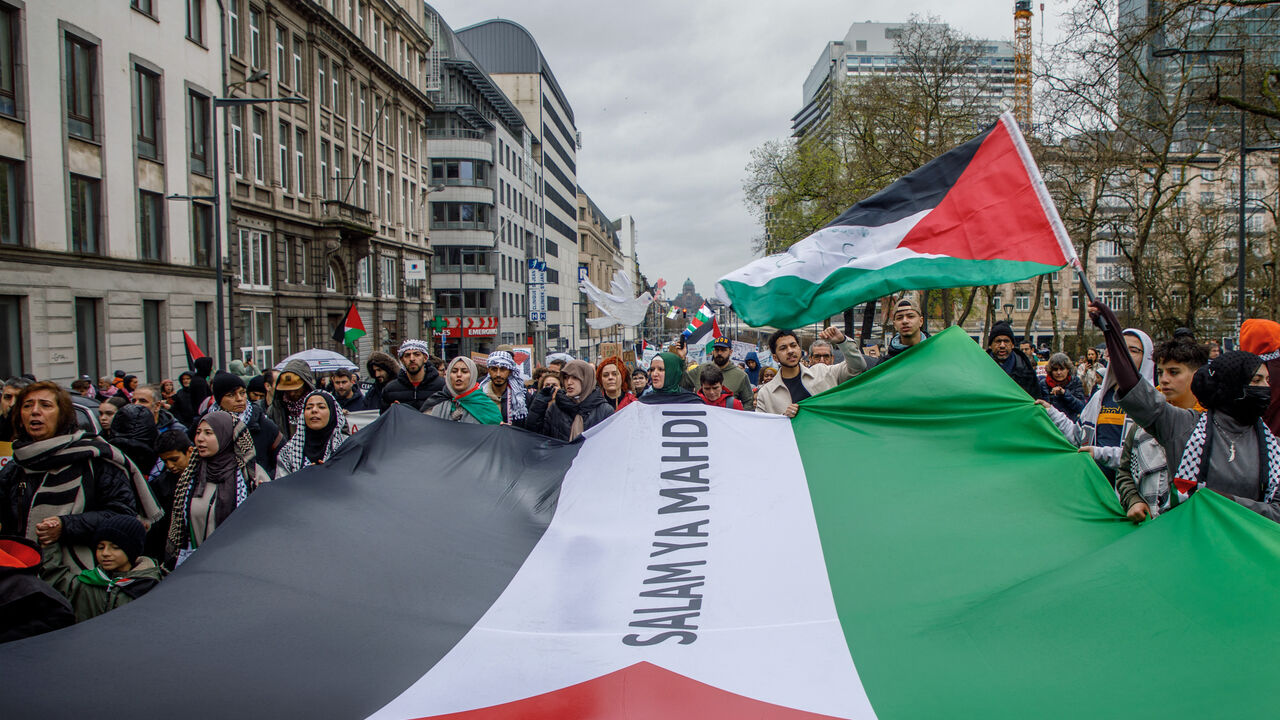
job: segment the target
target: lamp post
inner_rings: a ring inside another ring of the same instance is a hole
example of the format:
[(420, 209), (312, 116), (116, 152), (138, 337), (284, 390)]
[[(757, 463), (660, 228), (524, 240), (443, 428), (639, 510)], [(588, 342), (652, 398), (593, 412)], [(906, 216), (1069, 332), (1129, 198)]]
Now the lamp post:
[[(1245, 205), (1246, 201), (1247, 159), (1249, 149), (1246, 143), (1246, 113), (1242, 108), (1239, 112), (1239, 178), (1238, 207), (1237, 278), (1237, 314), (1235, 326), (1237, 339), (1245, 311), (1246, 275), (1246, 214)], [(1243, 49), (1237, 48), (1194, 50), (1172, 47), (1154, 49), (1153, 56), (1159, 58), (1193, 55), (1212, 56), (1232, 56), (1238, 58), (1240, 81), (1240, 97), (1243, 102), (1246, 92), (1246, 84)]]
[(1006, 322), (1011, 323), (1012, 317), (1012, 313), (1014, 306), (1013, 304), (1007, 304), (1009, 303), (1003, 305), (1006, 316)]

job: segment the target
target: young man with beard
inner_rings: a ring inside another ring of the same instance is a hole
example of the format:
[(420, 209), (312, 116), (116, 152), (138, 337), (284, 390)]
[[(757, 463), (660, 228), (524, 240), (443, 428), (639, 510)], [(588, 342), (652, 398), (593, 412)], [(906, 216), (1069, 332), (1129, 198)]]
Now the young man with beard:
[(386, 386), (390, 382), (397, 376), (401, 369), (397, 360), (389, 353), (374, 351), (370, 355), (366, 363), (368, 378), (362, 385), (364, 399), (363, 410), (380, 410), (382, 393)]
[(444, 389), (444, 379), (434, 365), (428, 363), (429, 347), (424, 341), (416, 339), (404, 340), (399, 349), (399, 361), (403, 367), (399, 374), (382, 389), (379, 411), (384, 414), (395, 402), (405, 404), (420, 412), (426, 400), (436, 392)]
[(334, 372), (331, 380), (335, 399), (341, 408), (348, 411), (357, 411), (364, 409), (364, 395), (354, 382), (351, 371), (345, 370), (339, 370)]
[[(487, 378), (481, 381), (481, 386), (485, 392), (497, 405), (502, 412), (502, 423), (522, 427), (528, 413), (527, 398), (516, 363), (510, 352), (504, 351), (495, 351), (489, 355), (486, 362)], [(517, 384), (511, 383), (514, 375)]]
[(856, 342), (835, 327), (828, 327), (821, 331), (820, 338), (837, 344), (845, 357), (842, 364), (805, 366), (801, 362), (802, 350), (795, 332), (791, 330), (777, 330), (769, 337), (769, 347), (779, 367), (779, 373), (767, 383), (761, 386), (756, 396), (754, 411), (794, 417), (798, 409), (798, 402), (829, 389), (867, 369), (870, 363), (858, 350)]
[(896, 335), (888, 342), (887, 356), (891, 358), (918, 344), (930, 336), (922, 330), (924, 318), (920, 308), (912, 298), (904, 297), (897, 302), (894, 308), (892, 320)]
[[(715, 338), (710, 361), (722, 372), (724, 389), (736, 397), (747, 411), (754, 410), (755, 401), (751, 383), (745, 371), (731, 361), (732, 347), (730, 340), (723, 338)], [(708, 364), (704, 363), (687, 371), (682, 382), (684, 388), (694, 392), (701, 387), (701, 372)]]

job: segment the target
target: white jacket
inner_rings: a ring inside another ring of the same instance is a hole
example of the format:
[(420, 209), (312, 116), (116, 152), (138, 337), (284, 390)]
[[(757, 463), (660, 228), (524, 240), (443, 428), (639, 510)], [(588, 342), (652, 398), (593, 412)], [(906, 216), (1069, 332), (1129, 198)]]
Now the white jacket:
[[(818, 365), (810, 367), (800, 365), (801, 383), (812, 395), (816, 395), (835, 386), (867, 369), (866, 358), (860, 353), (856, 342), (847, 339), (838, 345), (844, 357), (844, 362), (832, 365)], [(759, 388), (756, 394), (755, 412), (775, 414), (782, 414), (793, 401), (780, 372), (774, 378)]]

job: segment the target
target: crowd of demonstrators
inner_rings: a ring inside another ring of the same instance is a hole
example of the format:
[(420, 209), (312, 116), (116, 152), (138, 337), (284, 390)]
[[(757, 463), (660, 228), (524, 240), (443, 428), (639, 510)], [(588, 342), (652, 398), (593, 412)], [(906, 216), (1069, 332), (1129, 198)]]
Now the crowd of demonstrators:
[[(796, 331), (780, 329), (768, 338), (769, 366), (761, 362), (762, 351), (749, 353), (738, 363), (729, 340), (713, 337), (705, 362), (691, 363), (684, 341), (678, 340), (644, 364), (611, 355), (594, 364), (561, 352), (525, 367), (509, 346), (500, 346), (479, 364), (470, 357), (434, 358), (424, 340), (406, 339), (395, 354), (371, 352), (363, 381), (355, 367), (319, 375), (298, 359), (257, 375), (251, 363), (234, 363), (215, 373), (210, 358), (200, 358), (192, 371), (151, 386), (122, 371), (95, 384), (86, 376), (72, 383), (76, 397), (56, 384), (23, 377), (6, 380), (0, 398), (0, 441), (12, 441), (13, 459), (0, 470), (0, 583), (18, 587), (44, 615), (13, 614), (13, 622), (0, 622), (0, 640), (94, 617), (140, 596), (205, 542), (263, 484), (327, 462), (354, 431), (347, 413), (387, 410), (396, 403), (444, 421), (507, 426), (569, 443), (634, 404), (690, 404), (795, 417), (803, 400), (909, 351), (929, 338), (919, 305), (907, 297), (893, 304), (893, 335), (884, 346), (861, 346), (836, 328), (825, 328), (805, 349)], [(1109, 480), (1128, 519), (1139, 523), (1168, 512), (1200, 488), (1216, 492), (1280, 522), (1280, 444), (1273, 432), (1280, 419), (1280, 383), (1272, 391), (1269, 380), (1280, 373), (1280, 323), (1248, 319), (1241, 330), (1242, 351), (1222, 352), (1181, 330), (1157, 345), (1140, 328), (1121, 329), (1109, 309), (1092, 303), (1090, 313), (1104, 330), (1106, 354), (1091, 347), (1076, 360), (1017, 339), (1008, 323), (995, 323), (987, 338), (987, 353), (1011, 380), (1042, 406), (1065, 437), (1092, 456)], [(78, 425), (75, 404), (87, 405), (88, 432)]]

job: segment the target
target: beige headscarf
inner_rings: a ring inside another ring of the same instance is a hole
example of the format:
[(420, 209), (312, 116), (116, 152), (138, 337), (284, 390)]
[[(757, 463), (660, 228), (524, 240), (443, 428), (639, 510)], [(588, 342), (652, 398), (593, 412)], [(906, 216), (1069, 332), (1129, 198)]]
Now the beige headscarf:
[(451, 397), (457, 397), (459, 393), (453, 389), (451, 381), (449, 377), (453, 366), (457, 363), (461, 362), (466, 366), (470, 373), (471, 381), (465, 389), (461, 392), (469, 391), (478, 382), (477, 367), (474, 361), (467, 357), (463, 356), (458, 356), (449, 361), (444, 373), (445, 377), (445, 389)]

